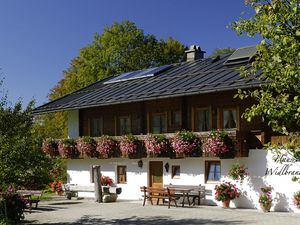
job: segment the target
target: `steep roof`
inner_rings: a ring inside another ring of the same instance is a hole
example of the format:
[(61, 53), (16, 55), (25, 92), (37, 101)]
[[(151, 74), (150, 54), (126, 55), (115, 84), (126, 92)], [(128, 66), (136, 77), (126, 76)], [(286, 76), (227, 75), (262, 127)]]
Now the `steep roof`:
[(256, 87), (260, 85), (263, 81), (257, 79), (258, 75), (254, 77), (248, 78), (241, 77), (237, 67), (224, 65), (224, 62), (229, 58), (230, 54), (226, 54), (213, 59), (209, 58), (196, 60), (191, 62), (184, 62), (179, 64), (173, 65), (166, 70), (154, 76), (145, 77), (137, 79), (131, 79), (119, 82), (107, 82), (110, 78), (97, 82), (89, 86), (61, 98), (38, 107), (32, 111), (36, 114), (62, 111), (108, 105), (143, 101), (157, 99), (191, 95), (232, 90)]

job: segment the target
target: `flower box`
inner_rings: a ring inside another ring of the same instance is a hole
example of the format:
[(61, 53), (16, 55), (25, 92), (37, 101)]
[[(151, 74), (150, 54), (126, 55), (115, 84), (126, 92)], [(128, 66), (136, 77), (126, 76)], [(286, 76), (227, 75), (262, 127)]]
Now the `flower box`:
[(207, 154), (209, 154), (215, 157), (223, 158), (234, 158), (234, 150), (235, 144), (233, 140), (229, 137), (227, 132), (217, 130), (219, 131), (212, 131), (209, 135), (207, 139), (205, 141), (203, 145), (203, 151)]
[(48, 138), (43, 141), (42, 148), (43, 152), (51, 157), (55, 157), (59, 155), (58, 149), (58, 145), (57, 141), (51, 138)]
[(96, 140), (97, 144), (96, 146), (96, 150), (99, 154), (99, 158), (106, 159), (106, 158), (110, 158), (114, 156), (120, 156), (118, 155), (120, 154), (116, 155), (117, 149), (117, 143), (113, 139), (106, 135), (104, 135), (97, 139)]
[(198, 157), (202, 155), (201, 148), (201, 142), (200, 138), (195, 135), (194, 133), (187, 131), (178, 131), (172, 139), (171, 137), (171, 146), (173, 150), (173, 151), (176, 155), (176, 157), (183, 157), (187, 156), (191, 157), (195, 156)]
[(144, 144), (147, 154), (148, 157), (168, 157), (169, 155), (169, 142), (165, 135), (158, 135), (148, 134), (145, 139), (144, 142)]
[(59, 141), (58, 146), (58, 151), (61, 157), (64, 158), (78, 158), (80, 154), (78, 150), (76, 149), (75, 145), (75, 141), (72, 139), (63, 139)]
[(121, 154), (122, 157), (127, 158), (137, 158), (138, 148), (138, 141), (136, 137), (130, 134), (131, 135), (123, 135), (121, 138), (119, 145), (120, 150)]
[(96, 157), (98, 156), (98, 152), (96, 150), (96, 141), (91, 137), (86, 136), (84, 137), (77, 139), (76, 143), (76, 147), (78, 151), (79, 151), (83, 158), (84, 156), (91, 157)]

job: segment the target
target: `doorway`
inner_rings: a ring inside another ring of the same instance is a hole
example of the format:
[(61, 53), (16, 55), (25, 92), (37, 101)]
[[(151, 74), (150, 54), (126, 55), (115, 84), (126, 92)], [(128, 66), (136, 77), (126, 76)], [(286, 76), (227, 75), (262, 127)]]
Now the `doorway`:
[(161, 161), (150, 161), (149, 164), (149, 186), (151, 187), (162, 188), (163, 186), (163, 162)]

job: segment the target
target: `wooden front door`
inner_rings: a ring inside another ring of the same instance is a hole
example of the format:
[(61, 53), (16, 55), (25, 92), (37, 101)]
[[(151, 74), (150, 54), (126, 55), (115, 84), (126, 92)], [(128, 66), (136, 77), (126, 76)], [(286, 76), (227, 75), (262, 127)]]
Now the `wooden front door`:
[(150, 161), (149, 164), (149, 186), (152, 187), (162, 188), (163, 186), (163, 162), (161, 161)]

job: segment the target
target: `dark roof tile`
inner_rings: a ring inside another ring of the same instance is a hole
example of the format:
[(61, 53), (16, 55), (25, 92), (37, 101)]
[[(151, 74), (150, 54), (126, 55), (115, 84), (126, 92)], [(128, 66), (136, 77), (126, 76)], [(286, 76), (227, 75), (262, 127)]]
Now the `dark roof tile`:
[(245, 78), (241, 77), (236, 67), (229, 68), (223, 64), (228, 59), (229, 55), (222, 55), (219, 60), (203, 59), (190, 62), (186, 62), (175, 65), (172, 68), (152, 77), (143, 78), (113, 83), (104, 84), (109, 78), (95, 83), (84, 88), (78, 91), (61, 98), (38, 107), (34, 111), (35, 114), (42, 113), (60, 111), (107, 105), (141, 101), (159, 98), (165, 98), (175, 96), (181, 96), (220, 91), (234, 90), (240, 88), (249, 88), (255, 86), (259, 86), (263, 81), (256, 79), (259, 75), (254, 78)]

